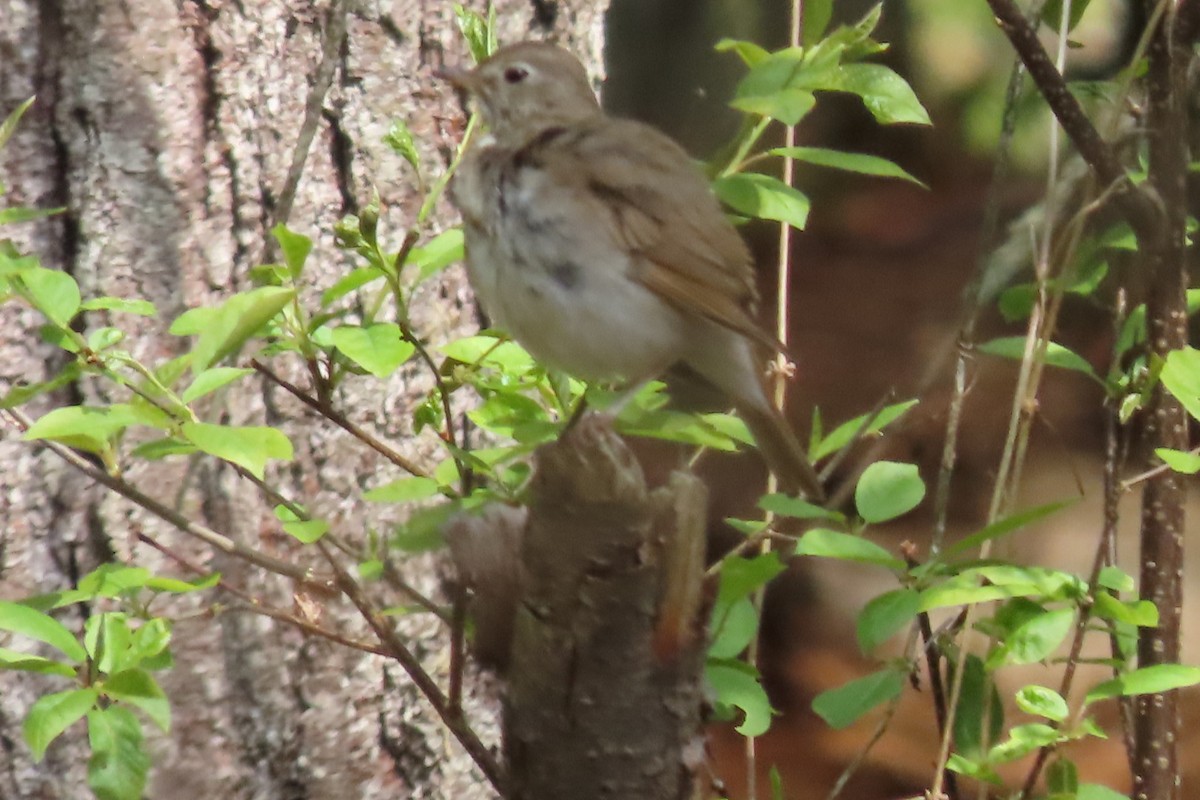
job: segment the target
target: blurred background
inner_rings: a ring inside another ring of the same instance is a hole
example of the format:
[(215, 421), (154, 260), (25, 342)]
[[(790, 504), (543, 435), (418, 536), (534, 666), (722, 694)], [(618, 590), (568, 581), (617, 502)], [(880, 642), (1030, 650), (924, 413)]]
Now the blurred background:
[[(886, 156), (927, 184), (928, 188), (797, 165), (796, 185), (813, 200), (809, 228), (794, 238), (791, 342), (800, 359), (798, 379), (790, 386), (789, 413), (801, 432), (808, 429), (813, 408), (818, 406), (826, 428), (876, 407), (886, 397), (919, 398), (920, 404), (872, 456), (914, 461), (931, 488), (941, 453), (957, 337), (966, 312), (963, 294), (983, 256), (1010, 236), (1005, 225), (1041, 198), (1045, 188), (1050, 118), (1028, 86), (1017, 104), (1006, 173), (995, 180), (1005, 95), (1015, 58), (983, 1), (887, 0), (877, 38), (891, 45), (882, 60), (910, 81), (934, 121), (933, 127), (878, 126), (855, 97), (824, 95), (798, 129), (799, 143)], [(760, 797), (771, 765), (780, 770), (788, 800), (823, 798), (873, 734), (878, 716), (833, 732), (809, 709), (814, 695), (873, 670), (854, 643), (854, 617), (868, 599), (895, 586), (873, 571), (795, 560), (769, 591), (764, 616), (761, 666), (779, 717), (757, 746)], [(772, 50), (786, 45), (790, 4), (785, 0), (614, 0), (609, 14), (604, 102), (611, 112), (652, 122), (678, 139), (703, 160), (735, 134), (739, 116), (726, 105), (744, 68), (737, 56), (713, 50), (725, 36), (753, 40)], [(1052, 369), (1044, 380), (1019, 508), (1062, 499), (1081, 499), (1071, 510), (1006, 542), (998, 556), (1086, 573), (1100, 529), (1102, 391), (1084, 375)], [(950, 506), (951, 530), (961, 536), (983, 524), (1011, 408), (1016, 364), (980, 355), (972, 361)], [(841, 796), (853, 800), (914, 797), (929, 785), (937, 752), (932, 700), (921, 690), (908, 692), (899, 712)], [(1073, 35), (1067, 77), (1080, 82), (1109, 80), (1127, 62), (1144, 23), (1140, 2), (1094, 0)], [(1057, 337), (1104, 373), (1112, 346), (1111, 290), (1067, 300)], [(716, 519), (747, 512), (763, 485), (761, 467), (721, 457), (706, 464)], [(1080, 764), (1081, 778), (1127, 791), (1127, 758), (1118, 739), (1082, 743), (1069, 754)], [(717, 727), (712, 749), (731, 799), (745, 794), (744, 741), (730, 730)], [(756, 251), (766, 309), (772, 308), (778, 232), (772, 225), (751, 225), (744, 231)], [(928, 504), (886, 532), (885, 546), (928, 542), (933, 518)], [(1135, 575), (1138, 497), (1128, 496), (1122, 508), (1122, 567)], [(976, 341), (1024, 332), (1024, 323), (1007, 324), (991, 302), (984, 310)], [(1041, 668), (1010, 676), (1004, 695), (1032, 680), (1057, 686), (1057, 673)], [(834, 24), (859, 20), (875, 3), (838, 0)], [(1195, 612), (1185, 619), (1185, 660), (1198, 660)], [(1183, 748), (1189, 785), (1199, 784), (1195, 743)], [(983, 240), (989, 203), (995, 203), (1001, 222), (990, 240)], [(1022, 264), (1013, 281), (1030, 280), (1032, 265)], [(1200, 585), (1194, 565), (1187, 592), (1194, 598)], [(1198, 718), (1195, 696), (1184, 706), (1189, 720)], [(1077, 683), (1084, 688), (1105, 677), (1099, 672)], [(1101, 722), (1116, 731), (1115, 708)]]

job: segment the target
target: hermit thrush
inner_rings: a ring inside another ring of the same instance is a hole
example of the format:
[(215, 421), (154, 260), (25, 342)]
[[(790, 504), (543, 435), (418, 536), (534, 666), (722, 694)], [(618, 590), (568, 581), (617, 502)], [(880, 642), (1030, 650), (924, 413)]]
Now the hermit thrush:
[(683, 366), (726, 394), (744, 419), (785, 490), (823, 498), (819, 477), (783, 417), (768, 399), (756, 349), (780, 347), (755, 321), (756, 288), (749, 251), (722, 211), (703, 176), (680, 145), (649, 125), (608, 116), (601, 111), (582, 64), (568, 52), (550, 44), (527, 42), (504, 47), (471, 71), (446, 70), (442, 76), (470, 95), (490, 132), (471, 146), (454, 179), (450, 197), (463, 215), (469, 280), (485, 312), (541, 362), (586, 380), (639, 382), (659, 376), (672, 367)]

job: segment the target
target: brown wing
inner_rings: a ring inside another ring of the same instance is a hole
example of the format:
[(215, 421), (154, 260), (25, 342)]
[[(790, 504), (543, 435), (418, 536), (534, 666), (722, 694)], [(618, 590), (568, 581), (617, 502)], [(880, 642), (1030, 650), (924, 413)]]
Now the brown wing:
[(583, 196), (595, 198), (594, 218), (608, 222), (617, 241), (642, 257), (636, 279), (677, 307), (700, 314), (775, 350), (786, 352), (782, 344), (760, 327), (754, 317), (757, 294), (749, 249), (726, 218), (703, 177), (682, 148), (658, 130), (638, 122), (601, 118), (548, 143), (537, 159), (556, 181), (575, 185)]

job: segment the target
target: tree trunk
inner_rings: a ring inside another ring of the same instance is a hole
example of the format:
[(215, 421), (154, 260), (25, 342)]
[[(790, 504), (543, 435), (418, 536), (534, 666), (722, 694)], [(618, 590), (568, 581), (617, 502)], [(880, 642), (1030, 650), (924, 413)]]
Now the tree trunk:
[[(2, 155), (8, 204), (65, 206), (65, 215), (3, 232), (78, 280), (85, 295), (141, 296), (158, 305), (153, 320), (88, 312), (82, 319), (88, 330), (112, 323), (131, 333), (125, 344), (136, 357), (154, 363), (182, 351), (165, 329), (179, 313), (249, 287), (248, 271), (268, 257), (269, 228), (281, 221), (314, 239), (310, 300), (349, 267), (334, 245), (331, 226), (378, 191), (384, 206), (379, 237), (396, 249), (422, 198), (414, 172), (381, 142), (393, 118), (405, 119), (416, 138), (426, 182), (443, 170), (456, 133), (457, 100), (430, 77), (435, 67), (467, 59), (450, 3), (434, 0), (363, 4), (343, 0), (235, 3), (218, 0), (5, 0), (0, 6), (0, 117), (35, 92), (39, 99)], [(211, 596), (173, 603), (175, 667), (163, 678), (176, 720), (170, 733), (151, 742), (155, 764), (147, 796), (249, 798), (488, 797), (493, 792), (398, 667), (248, 613), (199, 614)], [(269, 603), (287, 609), (306, 601), (290, 584), (197, 546), (139, 509), (89, 484), (46, 449), (24, 442), (7, 426), (0, 435), (0, 598), (65, 589), (100, 563), (116, 560), (175, 575), (182, 571), (136, 538), (143, 533)], [(364, 506), (361, 492), (401, 474), (270, 386), (230, 391), (210, 404), (206, 419), (279, 426), (296, 446), (296, 461), (270, 475), (272, 482), (352, 540), (395, 524), (394, 509)], [(284, 534), (253, 486), (226, 470), (179, 459), (131, 466), (124, 476), (143, 491), (236, 538), (292, 561), (308, 557)], [(49, 678), (0, 671), (0, 797), (78, 798), (86, 792), (86, 735), (76, 724), (35, 764), (20, 734), (21, 719), (38, 695), (67, 687)], [(339, 408), (411, 458), (429, 465), (441, 450), (431, 435), (414, 436), (409, 410), (429, 390), (428, 376), (402, 369), (382, 392), (374, 379), (350, 381), (335, 400)], [(602, 10), (587, 2), (497, 2), (500, 41), (549, 35), (563, 40), (594, 65), (599, 61)], [(35, 315), (10, 304), (0, 308), (0, 393), (15, 381), (42, 381), (61, 364), (59, 351), (37, 339)], [(434, 343), (470, 331), (476, 323), (472, 300), (458, 268), (425, 285), (413, 303), (416, 330)], [(432, 675), (445, 679), (445, 627), (414, 614), (400, 623), (401, 633)], [(30, 408), (39, 414), (56, 405), (109, 401), (108, 386), (84, 379)], [(491, 696), (469, 685), (464, 710), (486, 740), (498, 738)], [(440, 561), (424, 556), (402, 564), (410, 582), (436, 595)], [(366, 629), (344, 601), (325, 610), (348, 637)], [(86, 611), (74, 606), (62, 621), (79, 629)], [(316, 135), (304, 144), (306, 107)], [(443, 206), (433, 229), (453, 222)], [(299, 176), (293, 199), (288, 176)]]

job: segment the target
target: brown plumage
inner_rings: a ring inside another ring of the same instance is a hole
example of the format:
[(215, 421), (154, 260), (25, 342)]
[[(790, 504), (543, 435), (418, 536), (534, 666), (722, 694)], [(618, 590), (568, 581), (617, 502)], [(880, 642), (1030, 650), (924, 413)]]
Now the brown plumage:
[(609, 117), (600, 110), (581, 64), (566, 51), (548, 44), (522, 43), (502, 49), (474, 70), (445, 76), (475, 99), (491, 134), (472, 146), (455, 179), (451, 197), (463, 213), (470, 279), (487, 314), (542, 362), (585, 379), (643, 381), (682, 363), (730, 397), (786, 490), (822, 498), (820, 481), (788, 424), (768, 399), (755, 347), (782, 348), (755, 320), (757, 298), (751, 254), (722, 211), (704, 177), (678, 143), (646, 124)]

